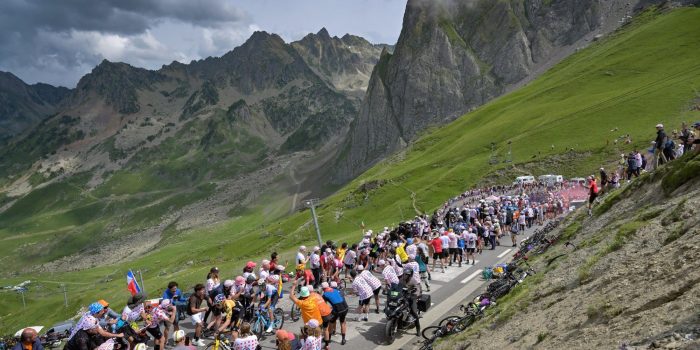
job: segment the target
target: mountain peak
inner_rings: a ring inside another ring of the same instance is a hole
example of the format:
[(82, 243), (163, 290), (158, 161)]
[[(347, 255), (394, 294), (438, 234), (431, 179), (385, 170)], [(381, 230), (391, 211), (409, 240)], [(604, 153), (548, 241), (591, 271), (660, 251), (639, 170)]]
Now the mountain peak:
[(280, 42), (284, 45), (284, 40), (276, 34), (272, 33), (269, 33), (265, 31), (255, 31), (251, 36), (244, 44), (259, 42), (269, 42), (271, 41), (276, 42)]
[(324, 39), (331, 39), (331, 37), (329, 33), (325, 27), (322, 27), (318, 32), (316, 35)]

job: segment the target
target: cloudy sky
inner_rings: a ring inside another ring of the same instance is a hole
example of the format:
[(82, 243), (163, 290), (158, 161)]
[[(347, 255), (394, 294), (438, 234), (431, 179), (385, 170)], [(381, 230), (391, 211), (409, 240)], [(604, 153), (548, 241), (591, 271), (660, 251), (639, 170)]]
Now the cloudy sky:
[(73, 88), (81, 76), (87, 73), (103, 59), (126, 62), (136, 66), (155, 69), (174, 60), (185, 62), (210, 56), (219, 56), (244, 42), (257, 29), (279, 34), (287, 41), (297, 40), (310, 32), (315, 32), (325, 26), (331, 34), (341, 36), (346, 33), (359, 35), (375, 43), (395, 43), (399, 35), (406, 0), (115, 0), (0, 0), (0, 70), (12, 72), (28, 83), (44, 82)]

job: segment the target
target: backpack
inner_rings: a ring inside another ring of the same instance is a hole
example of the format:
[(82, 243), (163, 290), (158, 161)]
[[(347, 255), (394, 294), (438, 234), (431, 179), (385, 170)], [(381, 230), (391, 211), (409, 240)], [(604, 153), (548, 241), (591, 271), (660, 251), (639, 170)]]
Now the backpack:
[(669, 138), (665, 143), (664, 147), (665, 147), (666, 150), (671, 150), (675, 149), (675, 144), (672, 139)]

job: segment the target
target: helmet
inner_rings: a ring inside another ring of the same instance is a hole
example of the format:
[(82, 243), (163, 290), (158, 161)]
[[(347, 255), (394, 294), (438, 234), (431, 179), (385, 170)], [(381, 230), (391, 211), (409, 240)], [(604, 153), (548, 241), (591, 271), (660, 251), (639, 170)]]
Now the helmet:
[(234, 281), (232, 280), (225, 280), (224, 283), (224, 287), (229, 288), (233, 286), (234, 285)]
[(406, 276), (412, 277), (414, 272), (412, 268), (408, 267), (405, 267), (403, 270), (403, 275)]
[(89, 312), (93, 315), (94, 315), (102, 311), (105, 308), (98, 302), (94, 302), (96, 303), (92, 303), (88, 308)]
[(98, 303), (102, 305), (104, 309), (109, 307), (109, 303), (103, 299), (99, 300), (98, 299)]
[(245, 284), (246, 280), (245, 278), (241, 276), (237, 276), (235, 279), (235, 284), (237, 285), (241, 285)]
[(226, 299), (224, 295), (223, 294), (219, 294), (215, 296), (214, 300), (214, 304), (217, 305), (223, 303), (224, 300)]
[(138, 343), (140, 344), (135, 345), (134, 350), (147, 350), (147, 348), (146, 344), (142, 343)]
[(251, 274), (252, 275), (249, 275), (246, 279), (246, 283), (250, 284), (256, 281), (256, 277), (255, 276)]

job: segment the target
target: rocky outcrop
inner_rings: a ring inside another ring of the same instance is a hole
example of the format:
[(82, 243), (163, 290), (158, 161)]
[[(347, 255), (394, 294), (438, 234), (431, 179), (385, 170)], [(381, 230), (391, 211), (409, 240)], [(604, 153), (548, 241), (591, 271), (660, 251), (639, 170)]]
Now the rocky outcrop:
[[(393, 54), (385, 53), (374, 70), (358, 116), (353, 122), (341, 155), (334, 165), (335, 170), (334, 181), (341, 183), (353, 178), (384, 157), (400, 149), (428, 127), (444, 124), (504, 93), (510, 87), (532, 78), (565, 57), (592, 36), (615, 28), (621, 24), (620, 19), (638, 9), (637, 1), (580, 1), (576, 0), (504, 1), (479, 0), (463, 1), (442, 1), (408, 0), (401, 34)], [(655, 1), (644, 1), (646, 5)]]
[(311, 68), (328, 83), (338, 90), (355, 96), (360, 100), (366, 90), (372, 70), (379, 58), (381, 51), (385, 48), (392, 50), (393, 46), (381, 44), (372, 44), (363, 38), (347, 34), (341, 38), (331, 37), (326, 29), (322, 28), (317, 34), (309, 34), (300, 40), (291, 44)]
[(139, 68), (123, 63), (116, 63), (103, 60), (100, 64), (93, 69), (92, 72), (81, 78), (71, 97), (71, 105), (79, 105), (85, 103), (94, 94), (96, 94), (105, 101), (106, 104), (113, 107), (118, 113), (127, 114), (132, 114), (138, 112), (141, 108), (139, 101), (138, 91), (145, 89), (152, 89), (153, 84), (167, 80), (167, 77), (155, 71)]
[(56, 87), (46, 84), (39, 83), (32, 85), (25, 84), (21, 79), (8, 72), (0, 72), (0, 141), (11, 137), (38, 124), (41, 120), (54, 113), (59, 105), (65, 98), (69, 94), (70, 90), (64, 87)]

